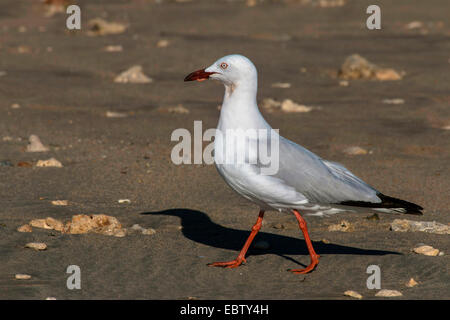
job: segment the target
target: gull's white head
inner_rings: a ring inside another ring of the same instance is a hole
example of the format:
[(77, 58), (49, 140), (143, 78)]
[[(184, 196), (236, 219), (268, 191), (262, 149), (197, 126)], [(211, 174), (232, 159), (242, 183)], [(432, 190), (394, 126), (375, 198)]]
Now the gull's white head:
[(225, 86), (234, 88), (242, 85), (254, 87), (256, 88), (257, 82), (257, 70), (253, 63), (247, 57), (237, 54), (225, 56), (219, 59), (207, 68), (198, 70), (189, 74), (183, 81), (203, 81), (209, 79), (218, 80), (222, 82)]

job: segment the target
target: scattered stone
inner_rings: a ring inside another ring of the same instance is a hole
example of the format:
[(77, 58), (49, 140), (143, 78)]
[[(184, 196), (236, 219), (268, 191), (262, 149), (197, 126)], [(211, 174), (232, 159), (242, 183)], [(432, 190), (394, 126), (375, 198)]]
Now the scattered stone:
[(14, 50), (12, 50), (18, 53), (19, 54), (28, 54), (32, 52), (32, 51), (31, 47), (24, 45), (20, 45)]
[(423, 22), (419, 21), (413, 21), (405, 25), (406, 29), (418, 29), (424, 27), (424, 26)]
[(45, 301), (46, 300), (58, 300), (54, 297), (46, 297)]
[(345, 80), (340, 80), (339, 83), (340, 86), (344, 86), (345, 87), (349, 86), (349, 81)]
[(128, 204), (131, 203), (131, 200), (127, 199), (119, 199), (118, 202), (120, 204), (126, 204), (124, 203)]
[(394, 105), (400, 104), (404, 104), (405, 102), (405, 100), (400, 98), (395, 98), (393, 99), (384, 99), (382, 102), (386, 104), (396, 104)]
[(327, 239), (323, 238), (322, 241), (322, 243), (326, 244), (330, 244), (331, 242)]
[(295, 113), (302, 112), (309, 112), (314, 108), (307, 106), (298, 104), (289, 99), (285, 99), (282, 103), (281, 106), (281, 110), (288, 113), (295, 112)]
[(445, 125), (447, 126), (443, 126), (442, 129), (445, 130), (450, 130), (450, 125)]
[(0, 161), (0, 167), (12, 167), (14, 166), (11, 161), (7, 160), (2, 160), (4, 161)]
[(46, 229), (59, 231), (62, 232), (64, 228), (64, 224), (60, 221), (51, 217), (48, 217), (44, 219), (34, 219), (29, 222), (29, 225), (33, 227)]
[(36, 167), (63, 167), (62, 163), (56, 159), (54, 158), (49, 158), (51, 159), (43, 160), (38, 160)]
[(362, 148), (358, 146), (352, 146), (350, 147), (346, 148), (342, 151), (346, 154), (349, 155), (365, 155), (369, 152), (367, 150)]
[(188, 114), (190, 113), (189, 109), (185, 108), (182, 104), (178, 104), (177, 106), (171, 107), (162, 107), (158, 108), (158, 111), (163, 112), (173, 113), (184, 114)]
[(15, 277), (15, 279), (20, 280), (27, 280), (31, 279), (31, 275), (25, 274), (16, 274)]
[(124, 32), (127, 28), (127, 26), (123, 24), (115, 22), (108, 22), (100, 18), (96, 18), (91, 20), (88, 22), (88, 29), (89, 27), (88, 35), (91, 36), (101, 36), (113, 34), (119, 34)]
[(51, 204), (57, 206), (66, 206), (68, 205), (68, 201), (66, 200), (55, 200), (51, 201)]
[(249, 7), (253, 7), (257, 5), (257, 0), (246, 0), (246, 6)]
[(425, 221), (415, 221), (404, 219), (396, 219), (390, 224), (390, 229), (393, 231), (403, 232), (412, 231), (412, 232), (419, 231), (438, 234), (450, 234), (450, 226), (434, 221), (429, 222)]
[(150, 83), (154, 80), (150, 78), (145, 75), (142, 70), (142, 66), (138, 65), (136, 65), (131, 67), (127, 70), (118, 75), (114, 80), (114, 82), (119, 83)]
[(128, 116), (128, 114), (120, 112), (111, 111), (107, 111), (106, 113), (106, 117), (111, 118), (124, 118)]
[(273, 83), (272, 86), (274, 88), (289, 88), (291, 87), (291, 83), (283, 83), (279, 82), (277, 83)]
[(2, 141), (7, 142), (7, 141), (11, 141), (14, 139), (10, 136), (4, 136), (3, 138), (2, 136)]
[(158, 41), (156, 45), (157, 48), (164, 48), (168, 47), (170, 43), (169, 40), (163, 39), (162, 39)]
[(65, 13), (65, 9), (66, 1), (64, 0), (45, 0), (44, 2), (46, 5), (46, 11), (44, 15), (45, 17), (49, 18), (58, 13)]
[(313, 6), (318, 6), (322, 8), (330, 8), (341, 7), (345, 5), (346, 4), (346, 0), (313, 0), (312, 2)]
[(104, 48), (104, 51), (109, 52), (121, 52), (123, 51), (123, 47), (120, 45), (109, 45)]
[(276, 223), (272, 225), (273, 228), (278, 229), (283, 229), (286, 227), (282, 224), (280, 223)]
[(379, 291), (374, 295), (377, 297), (397, 297), (402, 296), (402, 293), (396, 290), (383, 289)]
[(147, 228), (147, 229), (142, 227), (138, 224), (134, 224), (131, 228), (132, 231), (140, 232), (145, 235), (152, 235), (156, 233), (156, 232), (157, 231), (152, 228)]
[(415, 286), (418, 285), (418, 282), (414, 280), (416, 279), (411, 278), (410, 279), (405, 285), (408, 287), (410, 287), (410, 288)]
[(276, 99), (268, 98), (264, 98), (262, 102), (262, 108), (266, 109), (268, 112), (272, 112), (275, 110), (280, 108), (281, 106), (281, 102), (274, 100)]
[(376, 221), (380, 220), (379, 215), (377, 213), (373, 213), (375, 214), (366, 217), (367, 220), (372, 221)]
[(352, 297), (358, 299), (362, 299), (363, 297), (362, 295), (355, 291), (349, 290), (348, 290), (344, 292), (344, 295), (347, 296)]
[(71, 221), (67, 222), (64, 228), (63, 232), (73, 234), (81, 234), (91, 232), (107, 235), (119, 237), (123, 237), (126, 235), (126, 231), (115, 217), (109, 216), (102, 214), (93, 215), (89, 216), (80, 214), (81, 215), (74, 215)]
[(17, 228), (17, 231), (20, 232), (32, 232), (32, 227), (28, 224), (24, 224), (26, 225), (23, 225)]
[(261, 241), (263, 240), (255, 242), (253, 246), (255, 249), (266, 250), (270, 248), (270, 244), (266, 241)]
[(33, 242), (31, 243), (27, 243), (25, 246), (26, 248), (30, 248), (38, 251), (42, 251), (47, 249), (47, 245), (45, 243), (41, 243)]
[(428, 256), (438, 256), (439, 254), (439, 250), (430, 246), (426, 245), (422, 245), (413, 249), (414, 252), (418, 254), (420, 254)]
[(19, 104), (15, 103), (11, 105), (11, 108), (14, 109), (19, 109), (21, 106)]
[(340, 223), (331, 225), (328, 227), (328, 231), (337, 231), (346, 232), (350, 232), (354, 231), (354, 227), (352, 224), (345, 220), (342, 220)]
[(49, 151), (49, 148), (43, 145), (39, 137), (38, 136), (33, 134), (34, 135), (30, 135), (29, 140), (29, 144), (27, 145), (26, 152), (44, 152)]
[(398, 80), (402, 79), (402, 75), (398, 72), (393, 69), (385, 68), (381, 68), (374, 64), (368, 61), (368, 60), (357, 54), (354, 54), (347, 57), (338, 73), (340, 77), (347, 80), (356, 79), (376, 79), (381, 81), (394, 80)]

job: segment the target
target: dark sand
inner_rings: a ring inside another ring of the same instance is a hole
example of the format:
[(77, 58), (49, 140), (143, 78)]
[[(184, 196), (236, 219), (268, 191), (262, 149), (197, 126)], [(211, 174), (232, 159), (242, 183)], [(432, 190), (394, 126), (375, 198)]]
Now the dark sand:
[[(382, 30), (370, 31), (365, 28), (365, 9), (372, 1), (349, 1), (344, 7), (326, 8), (267, 1), (250, 9), (241, 2), (195, 1), (188, 3), (141, 1), (76, 1), (82, 6), (82, 32), (67, 32), (64, 13), (45, 19), (42, 5), (36, 1), (3, 0), (0, 12), (0, 70), (8, 73), (0, 78), (0, 137), (11, 136), (13, 141), (0, 141), (0, 161), (10, 160), (14, 167), (0, 166), (0, 299), (44, 299), (50, 296), (59, 299), (187, 299), (351, 299), (343, 296), (345, 290), (355, 290), (371, 300), (377, 291), (366, 289), (366, 267), (373, 264), (381, 266), (382, 288), (402, 291), (404, 299), (450, 299), (449, 254), (449, 236), (419, 232), (401, 233), (388, 230), (391, 220), (398, 218), (448, 223), (450, 214), (450, 131), (440, 128), (450, 124), (450, 48), (449, 1), (378, 1), (382, 9)], [(266, 214), (266, 222), (256, 239), (269, 241), (269, 250), (250, 249), (246, 265), (233, 270), (207, 267), (205, 263), (234, 259), (257, 217), (258, 208), (236, 195), (221, 179), (213, 165), (172, 165), (170, 133), (177, 128), (193, 129), (193, 120), (203, 120), (203, 129), (216, 127), (224, 88), (217, 83), (183, 83), (184, 75), (231, 53), (241, 53), (251, 58), (259, 69), (259, 101), (266, 97), (291, 100), (323, 109), (301, 114), (265, 113), (266, 119), (285, 136), (327, 159), (340, 162), (383, 193), (421, 204), (425, 208), (423, 217), (380, 214), (379, 222), (365, 219), (370, 213), (341, 214), (326, 219), (306, 217), (314, 245), (321, 258), (318, 268), (306, 276), (285, 272), (290, 268), (299, 268), (310, 263), (307, 250), (294, 217), (273, 212)], [(67, 221), (72, 215), (104, 213), (118, 218), (126, 228), (136, 223), (156, 229), (156, 235), (130, 235), (120, 238), (94, 234), (62, 235), (58, 232), (34, 229), (33, 233), (17, 233), (16, 228), (34, 218), (52, 217)], [(331, 75), (351, 53), (357, 53), (382, 66), (407, 72), (401, 81), (353, 81), (345, 88)], [(87, 37), (87, 21), (96, 17), (130, 24), (124, 34), (99, 37)], [(153, 84), (117, 84), (112, 81), (117, 74), (135, 64), (142, 65), (146, 74), (154, 79)], [(82, 268), (82, 290), (66, 289), (66, 267), (74, 264)], [(18, 168), (17, 162), (31, 162), (52, 157), (62, 161), (64, 168)], [(24, 152), (29, 134), (36, 134), (52, 150), (41, 154)], [(411, 253), (411, 249), (421, 242), (446, 252), (444, 256), (430, 257)], [(345, 218), (355, 225), (355, 232), (328, 232), (327, 227)], [(189, 115), (161, 113), (156, 108), (181, 104), (190, 110)], [(371, 155), (345, 156), (343, 148), (355, 145), (372, 151)], [(49, 248), (42, 252), (22, 248), (27, 242), (44, 241)], [(119, 119), (105, 118), (106, 111), (127, 112), (130, 116)], [(110, 53), (101, 50), (108, 45), (123, 45), (124, 52)], [(405, 103), (397, 106), (381, 103), (386, 98), (403, 98)], [(69, 199), (69, 207), (55, 207), (50, 200)], [(273, 82), (291, 82), (291, 89), (271, 88)], [(413, 21), (422, 21), (425, 27), (409, 30), (404, 26)], [(32, 280), (14, 280), (15, 273), (31, 274)], [(273, 229), (276, 222), (291, 222), (289, 229)], [(412, 289), (404, 286), (411, 276), (420, 283)], [(159, 39), (169, 39), (168, 48), (156, 48)], [(31, 52), (18, 54), (18, 46), (28, 46)], [(131, 204), (117, 204), (123, 198), (131, 199)], [(11, 109), (13, 103), (21, 104), (19, 109)]]

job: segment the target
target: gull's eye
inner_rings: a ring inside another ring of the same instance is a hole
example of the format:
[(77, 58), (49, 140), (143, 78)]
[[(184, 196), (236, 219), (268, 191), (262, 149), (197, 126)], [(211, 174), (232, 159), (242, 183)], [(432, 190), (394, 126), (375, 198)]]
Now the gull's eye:
[(220, 66), (224, 71), (228, 66), (228, 64), (224, 62), (223, 61), (220, 65)]

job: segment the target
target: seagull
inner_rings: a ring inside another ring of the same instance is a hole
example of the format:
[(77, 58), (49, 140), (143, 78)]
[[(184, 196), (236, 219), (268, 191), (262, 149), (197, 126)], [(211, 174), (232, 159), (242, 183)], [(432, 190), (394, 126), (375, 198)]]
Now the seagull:
[[(222, 57), (207, 68), (198, 70), (187, 75), (183, 81), (202, 81), (210, 79), (222, 82), (226, 86), (217, 129), (223, 134), (219, 149), (217, 137), (214, 142), (214, 162), (219, 173), (228, 185), (240, 195), (259, 206), (259, 214), (248, 238), (236, 259), (231, 261), (210, 263), (211, 266), (234, 268), (246, 262), (245, 256), (254, 238), (260, 229), (266, 211), (274, 211), (293, 213), (303, 234), (309, 253), (311, 261), (306, 268), (288, 270), (297, 274), (305, 274), (314, 270), (318, 264), (320, 257), (313, 248), (305, 220), (300, 213), (310, 215), (327, 216), (347, 210), (369, 209), (383, 212), (421, 215), (423, 208), (413, 203), (384, 195), (363, 181), (339, 163), (325, 160), (303, 147), (281, 136), (273, 130), (260, 112), (257, 103), (257, 70), (253, 63), (243, 55), (233, 54)], [(222, 161), (226, 156), (222, 146), (228, 140), (231, 144), (230, 132), (237, 131), (255, 130), (271, 132), (271, 135), (260, 135), (245, 138), (273, 145), (277, 142), (278, 149), (276, 153), (278, 165), (274, 173), (268, 174), (262, 173), (263, 163), (260, 153), (250, 152), (243, 163), (235, 161)]]

